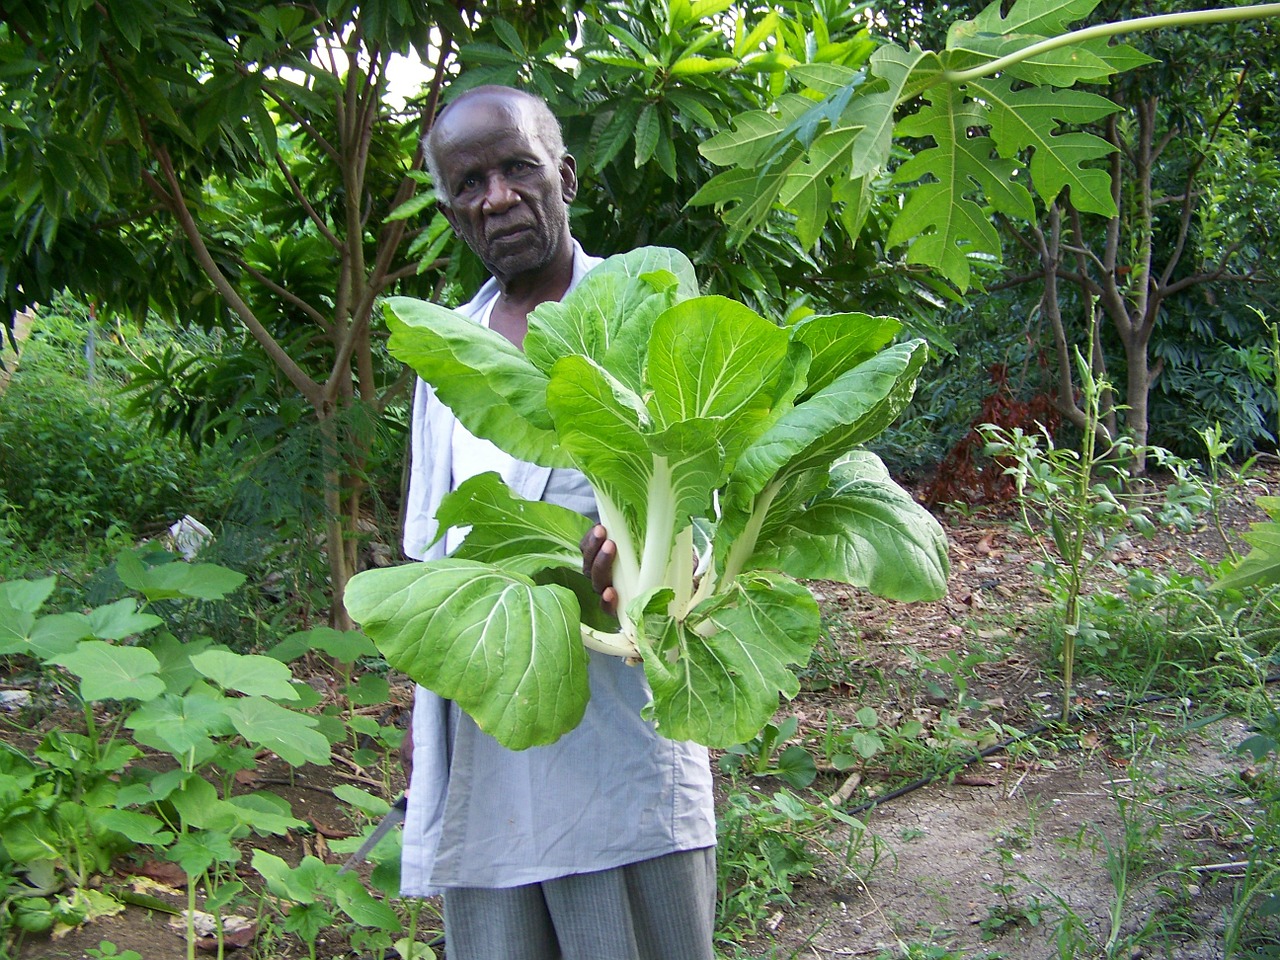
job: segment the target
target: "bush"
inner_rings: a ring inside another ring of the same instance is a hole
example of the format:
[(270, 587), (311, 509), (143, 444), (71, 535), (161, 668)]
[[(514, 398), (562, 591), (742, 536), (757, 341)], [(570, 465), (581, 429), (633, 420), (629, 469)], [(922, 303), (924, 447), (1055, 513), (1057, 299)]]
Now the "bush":
[(173, 439), (151, 437), (142, 425), (119, 412), (110, 341), (104, 344), (95, 382), (89, 382), (84, 357), (85, 328), (74, 313), (53, 311), (41, 316), (0, 406), (0, 500), (8, 509), (7, 535), (19, 537), (28, 547), (46, 540), (71, 543), (99, 537), (114, 527), (139, 534), (154, 533), (195, 508), (191, 492), (203, 482), (202, 466)]

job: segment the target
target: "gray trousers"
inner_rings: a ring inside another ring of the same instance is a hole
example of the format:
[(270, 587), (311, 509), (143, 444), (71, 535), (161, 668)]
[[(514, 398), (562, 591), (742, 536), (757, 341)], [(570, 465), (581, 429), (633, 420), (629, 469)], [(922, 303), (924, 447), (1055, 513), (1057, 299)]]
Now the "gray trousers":
[(565, 877), (520, 887), (496, 889), (452, 888), (443, 894), (446, 960), (713, 960), (712, 938), (715, 916), (716, 886), (715, 847), (675, 853), (613, 869)]

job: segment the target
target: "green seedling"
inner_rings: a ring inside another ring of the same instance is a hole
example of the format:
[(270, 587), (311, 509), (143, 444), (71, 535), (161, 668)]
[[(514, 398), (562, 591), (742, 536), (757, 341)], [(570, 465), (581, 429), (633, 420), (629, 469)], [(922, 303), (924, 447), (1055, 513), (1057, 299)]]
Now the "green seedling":
[(294, 868), (280, 858), (261, 849), (253, 851), (252, 866), (263, 877), (269, 891), (285, 904), (284, 930), (298, 936), (307, 945), (310, 957), (315, 960), (318, 935), (344, 917), (367, 930), (378, 930), (393, 938), (403, 930), (400, 919), (390, 907), (372, 897), (356, 874), (342, 871), (337, 865), (327, 864), (314, 857), (307, 856)]
[(767, 723), (758, 735), (748, 742), (729, 747), (720, 759), (720, 768), (728, 773), (743, 769), (756, 776), (776, 776), (796, 788), (806, 787), (816, 778), (817, 770), (813, 757), (805, 747), (787, 742), (796, 737), (799, 721), (796, 716), (785, 718), (780, 724)]

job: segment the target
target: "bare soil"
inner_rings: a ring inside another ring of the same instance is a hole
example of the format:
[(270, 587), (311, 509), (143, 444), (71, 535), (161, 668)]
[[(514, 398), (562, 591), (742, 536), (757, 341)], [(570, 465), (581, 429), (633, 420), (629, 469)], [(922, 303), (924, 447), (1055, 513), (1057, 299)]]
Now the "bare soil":
[[(827, 859), (739, 950), (743, 957), (815, 958), (876, 957), (912, 944), (948, 946), (958, 956), (1039, 960), (1060, 955), (1056, 939), (1066, 918), (1080, 921), (1081, 957), (1094, 956), (1110, 934), (1117, 896), (1115, 850), (1131, 849), (1142, 855), (1131, 864), (1117, 930), (1153, 929), (1133, 955), (1205, 960), (1222, 956), (1221, 929), (1232, 888), (1243, 833), (1217, 814), (1225, 801), (1238, 803), (1240, 823), (1250, 812), (1234, 788), (1251, 774), (1235, 748), (1248, 734), (1239, 720), (1228, 717), (1197, 728), (1200, 704), (1178, 698), (1108, 715), (1104, 706), (1124, 694), (1086, 677), (1075, 686), (1082, 718), (1065, 737), (1050, 730), (857, 814), (867, 827), (852, 861)], [(806, 690), (779, 714), (800, 716), (804, 735), (818, 738), (830, 715), (848, 722), (860, 707), (873, 706), (883, 729), (913, 718), (940, 737), (942, 718), (961, 715), (968, 731), (991, 730), (987, 741), (1034, 728), (1056, 708), (1060, 692), (1043, 669), (1048, 655), (1034, 626), (1049, 602), (1033, 569), (1034, 543), (1015, 532), (1008, 513), (943, 516), (950, 538), (953, 573), (947, 597), (935, 603), (906, 605), (880, 601), (835, 584), (815, 584), (831, 631)], [(311, 854), (342, 862), (325, 840), (358, 829), (350, 811), (329, 792), (337, 782), (352, 782), (374, 792), (400, 788), (346, 762), (324, 769), (305, 769), (290, 787), (268, 767), (260, 771), (261, 783), (281, 792), (318, 829), (270, 844), (288, 860)], [(104, 939), (151, 960), (185, 957), (185, 940), (162, 913), (131, 907), (52, 940), (27, 940), (17, 960), (82, 959)], [(1113, 558), (1119, 567), (1193, 570), (1197, 557), (1220, 558), (1225, 547), (1217, 531), (1207, 525), (1190, 535), (1163, 531), (1155, 540), (1125, 543)], [(1272, 469), (1263, 488), (1240, 490), (1223, 511), (1231, 537), (1263, 518), (1252, 502), (1257, 493), (1280, 491), (1280, 470)], [(845, 805), (855, 812), (902, 781), (872, 759)], [(307, 956), (298, 942), (262, 930), (243, 954), (284, 959)], [(922, 662), (983, 654), (963, 676), (964, 690), (944, 671), (928, 670)], [(399, 689), (384, 713), (385, 722), (404, 723), (409, 692)], [(185, 894), (172, 876), (151, 889), (176, 906), (185, 905)], [(337, 939), (319, 944), (318, 957), (355, 956)], [(815, 786), (835, 793), (847, 776), (826, 770)], [(766, 793), (782, 786), (770, 777), (754, 784)]]

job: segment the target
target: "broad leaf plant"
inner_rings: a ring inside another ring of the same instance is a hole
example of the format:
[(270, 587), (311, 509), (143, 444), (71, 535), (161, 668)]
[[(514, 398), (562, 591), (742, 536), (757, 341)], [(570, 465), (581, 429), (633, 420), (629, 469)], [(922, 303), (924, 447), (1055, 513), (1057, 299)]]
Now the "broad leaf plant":
[[(1076, 210), (1113, 218), (1117, 211), (1109, 172), (1093, 163), (1113, 152), (1112, 144), (1083, 128), (1118, 111), (1113, 100), (1077, 86), (1098, 83), (1153, 60), (1131, 45), (1111, 42), (1114, 36), (1141, 31), (1280, 16), (1280, 4), (1261, 4), (1142, 17), (1072, 30), (1098, 6), (1098, 0), (1016, 0), (1005, 13), (1000, 2), (989, 4), (975, 18), (952, 23), (942, 50), (885, 43), (864, 64), (810, 63), (787, 70), (791, 88), (766, 109), (746, 111), (699, 148), (704, 157), (724, 170), (705, 183), (689, 203), (720, 208), (735, 243), (742, 244), (780, 207), (794, 217), (794, 233), (806, 250), (817, 247), (829, 222), (838, 222), (852, 239), (858, 237), (873, 210), (890, 221), (885, 246), (904, 248), (906, 263), (931, 270), (963, 292), (972, 284), (974, 267), (999, 263), (1003, 250), (991, 216), (998, 213), (1015, 221), (1035, 221), (1034, 195), (1047, 205), (1068, 190)], [(882, 195), (902, 195), (902, 204), (876, 205)], [(902, 146), (915, 143), (903, 162)]]
[(493, 472), (465, 481), (439, 507), (439, 526), (471, 528), (458, 550), (449, 558), (360, 573), (346, 593), (347, 608), (395, 668), (455, 702), (499, 741), (515, 750), (552, 742), (579, 723), (588, 700), (588, 649), (640, 662), (652, 691), (649, 716), (668, 737), (725, 747), (751, 738), (800, 687), (794, 670), (805, 663), (821, 629), (817, 603), (800, 579), (838, 580), (905, 601), (939, 598), (948, 570), (945, 537), (935, 519), (892, 481), (879, 460), (859, 447), (889, 426), (907, 402), (928, 350), (919, 339), (897, 344), (898, 320), (852, 313), (810, 317), (782, 327), (729, 298), (701, 295), (690, 261), (674, 249), (647, 247), (610, 258), (590, 272), (561, 302), (543, 304), (531, 314), (523, 353), (499, 335), (452, 311), (417, 299), (392, 298), (387, 305), (391, 352), (417, 370), (468, 429), (516, 457), (547, 467), (576, 467), (590, 479), (603, 523), (618, 546), (613, 582), (619, 594), (617, 623), (604, 624), (581, 570), (580, 540), (590, 521), (560, 506), (518, 500)]

